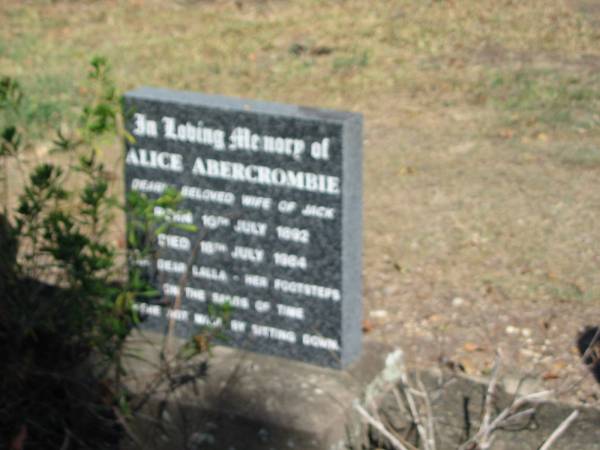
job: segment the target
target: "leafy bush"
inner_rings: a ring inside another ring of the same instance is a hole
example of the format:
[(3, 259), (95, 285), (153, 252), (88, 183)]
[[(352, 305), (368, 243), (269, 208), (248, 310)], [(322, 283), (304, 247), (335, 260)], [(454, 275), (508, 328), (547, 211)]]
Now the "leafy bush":
[[(0, 177), (4, 206), (0, 216), (0, 353), (3, 359), (0, 387), (0, 448), (21, 449), (116, 449), (129, 421), (154, 398), (165, 404), (170, 393), (206, 374), (207, 360), (194, 361), (192, 357), (209, 349), (211, 340), (221, 334), (219, 329), (200, 330), (185, 346), (167, 356), (168, 338), (164, 340), (156, 375), (132, 397), (124, 381), (125, 341), (139, 321), (134, 300), (146, 297), (157, 300), (159, 293), (149, 283), (154, 278), (133, 262), (142, 259), (156, 260), (156, 236), (173, 226), (195, 231), (193, 226), (172, 223), (168, 214), (157, 218), (153, 212), (158, 205), (166, 211), (177, 208), (182, 196), (170, 188), (158, 199), (149, 199), (144, 194), (130, 193), (124, 207), (111, 194), (111, 176), (99, 159), (100, 149), (108, 138), (133, 139), (122, 127), (121, 101), (110, 77), (107, 62), (102, 58), (93, 58), (89, 75), (92, 95), (82, 112), (73, 132), (57, 131), (52, 151), (72, 161), (66, 168), (46, 162), (30, 168), (23, 163), (30, 150), (28, 123), (22, 109), (24, 94), (18, 82), (9, 78), (0, 78)], [(128, 264), (110, 236), (114, 216), (124, 208), (130, 218), (128, 229)], [(9, 206), (16, 196), (11, 193), (15, 170), (30, 171), (14, 211)], [(212, 313), (227, 320), (229, 310), (226, 306)], [(177, 299), (169, 306), (178, 308)]]
[[(29, 131), (20, 124), (21, 107), (24, 95), (17, 81), (7, 78), (0, 80), (0, 109), (3, 113), (0, 125), (0, 154), (3, 164), (4, 211), (0, 216), (0, 289), (3, 294), (0, 304), (0, 351), (3, 356), (3, 373), (0, 379), (0, 442), (14, 448), (43, 449), (115, 448), (122, 432), (121, 414), (128, 411), (128, 395), (121, 382), (124, 342), (138, 320), (133, 307), (135, 298), (148, 293), (150, 289), (139, 275), (124, 279), (122, 264), (117, 264), (118, 249), (109, 240), (109, 228), (119, 204), (110, 193), (110, 175), (98, 158), (100, 143), (107, 136), (124, 135), (120, 121), (120, 102), (103, 58), (94, 58), (89, 76), (94, 85), (93, 96), (83, 110), (75, 132), (68, 134), (58, 130), (53, 151), (65, 153), (76, 162), (66, 169), (46, 162), (33, 167), (14, 212), (8, 211), (12, 178), (29, 146), (27, 139)], [(134, 195), (132, 203), (152, 209), (153, 201)], [(160, 201), (163, 206), (173, 205), (179, 198), (171, 193)], [(144, 231), (151, 233), (157, 221), (144, 225)]]

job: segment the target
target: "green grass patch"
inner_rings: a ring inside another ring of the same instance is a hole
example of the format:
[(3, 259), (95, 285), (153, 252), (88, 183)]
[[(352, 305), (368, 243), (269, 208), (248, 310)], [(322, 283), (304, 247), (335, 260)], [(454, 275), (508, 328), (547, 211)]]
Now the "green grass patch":
[(558, 157), (561, 162), (566, 165), (581, 169), (596, 169), (600, 168), (600, 147), (586, 146), (580, 146), (582, 147), (569, 148), (565, 148)]
[(72, 122), (76, 116), (75, 88), (66, 78), (57, 75), (42, 74), (20, 80), (24, 90), (29, 95), (24, 98), (19, 120), (22, 126), (30, 130), (29, 135), (36, 139), (42, 139), (52, 131), (56, 129), (64, 122)]
[(596, 114), (600, 105), (600, 77), (596, 75), (588, 75), (584, 73), (570, 74), (553, 70), (523, 69), (518, 71), (492, 73), (481, 83), (476, 93), (477, 98), (481, 99), (508, 117), (511, 125), (525, 124), (530, 125), (539, 124), (551, 127), (571, 126), (589, 128), (598, 120)]
[(21, 107), (17, 116), (13, 117), (15, 113), (9, 116), (21, 127), (28, 130), (28, 135), (35, 140), (43, 140), (56, 130), (64, 122), (72, 123), (76, 116), (76, 107), (74, 95), (70, 91), (74, 89), (65, 78), (45, 74), (19, 81), (23, 89), (28, 95), (23, 98)]
[(337, 57), (333, 59), (332, 67), (334, 71), (345, 71), (362, 68), (366, 67), (369, 63), (369, 52), (366, 50), (354, 52), (350, 55), (346, 55)]

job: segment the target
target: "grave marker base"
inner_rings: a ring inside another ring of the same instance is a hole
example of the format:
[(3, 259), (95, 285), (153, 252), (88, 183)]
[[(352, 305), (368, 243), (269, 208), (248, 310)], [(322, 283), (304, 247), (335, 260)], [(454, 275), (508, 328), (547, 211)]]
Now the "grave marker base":
[[(349, 437), (360, 434), (360, 426), (352, 407), (353, 400), (362, 398), (367, 388), (383, 370), (389, 349), (382, 344), (367, 341), (361, 358), (344, 371), (323, 368), (300, 362), (223, 347), (216, 347), (209, 361), (208, 379), (199, 382), (196, 394), (191, 386), (183, 389), (170, 403), (167, 409), (169, 420), (163, 433), (155, 424), (139, 424), (139, 429), (144, 431), (144, 448), (151, 450), (163, 450), (179, 448), (195, 448), (189, 442), (196, 440), (202, 450), (242, 450), (267, 449), (344, 450)], [(145, 357), (151, 357), (156, 350), (146, 344)], [(156, 334), (157, 343), (163, 337)]]

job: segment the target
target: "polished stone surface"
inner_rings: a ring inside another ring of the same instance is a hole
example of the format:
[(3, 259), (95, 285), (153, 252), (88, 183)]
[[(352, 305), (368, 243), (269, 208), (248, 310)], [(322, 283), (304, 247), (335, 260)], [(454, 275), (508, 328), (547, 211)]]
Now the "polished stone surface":
[[(152, 88), (142, 88), (125, 94), (126, 127), (136, 141), (126, 143), (125, 168), (126, 191), (134, 190), (156, 199), (167, 185), (182, 191), (183, 200), (174, 219), (184, 224), (195, 223), (200, 231), (195, 233), (173, 228), (159, 238), (158, 259), (151, 261), (148, 275), (162, 292), (162, 296), (149, 302), (162, 308), (140, 307), (146, 316), (146, 327), (165, 330), (171, 317), (177, 336), (189, 337), (200, 327), (223, 326), (226, 345), (332, 367), (345, 367), (360, 354), (362, 303), (362, 117), (358, 114)], [(221, 323), (219, 309), (225, 302), (231, 306), (230, 320)], [(179, 310), (170, 312), (179, 296)]]

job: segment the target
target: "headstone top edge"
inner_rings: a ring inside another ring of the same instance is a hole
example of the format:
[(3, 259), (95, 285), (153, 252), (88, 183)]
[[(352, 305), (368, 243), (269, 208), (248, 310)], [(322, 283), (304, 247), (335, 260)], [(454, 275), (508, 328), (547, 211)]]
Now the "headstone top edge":
[(361, 113), (303, 106), (259, 100), (250, 99), (214, 94), (206, 94), (197, 92), (144, 86), (129, 91), (124, 94), (124, 98), (130, 99), (155, 100), (194, 106), (202, 106), (227, 110), (245, 112), (253, 112), (272, 115), (278, 115), (311, 120), (322, 120), (341, 123), (349, 122), (362, 123), (364, 117)]

